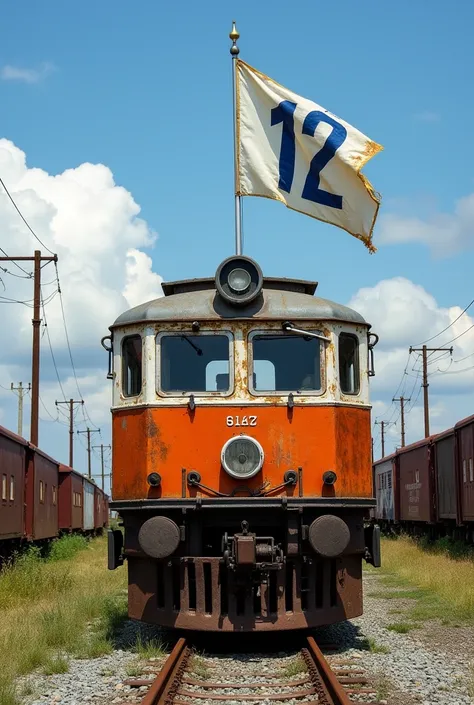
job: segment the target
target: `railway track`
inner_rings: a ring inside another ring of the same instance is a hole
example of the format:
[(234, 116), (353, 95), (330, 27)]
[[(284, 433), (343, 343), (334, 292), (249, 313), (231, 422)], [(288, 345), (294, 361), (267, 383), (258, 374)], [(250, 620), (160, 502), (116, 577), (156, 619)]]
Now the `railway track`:
[(339, 657), (333, 657), (331, 666), (312, 636), (307, 638), (296, 661), (297, 667), (292, 675), (282, 668), (275, 668), (270, 671), (258, 669), (258, 665), (247, 662), (240, 672), (228, 667), (224, 670), (213, 667), (214, 659), (208, 659), (211, 665), (198, 668), (194, 665), (194, 652), (184, 638), (179, 639), (166, 661), (154, 680), (127, 680), (126, 685), (139, 687), (150, 686), (139, 705), (214, 705), (240, 703), (253, 703), (283, 705), (351, 705), (355, 702), (365, 702), (377, 705), (375, 689), (371, 688), (359, 665)]

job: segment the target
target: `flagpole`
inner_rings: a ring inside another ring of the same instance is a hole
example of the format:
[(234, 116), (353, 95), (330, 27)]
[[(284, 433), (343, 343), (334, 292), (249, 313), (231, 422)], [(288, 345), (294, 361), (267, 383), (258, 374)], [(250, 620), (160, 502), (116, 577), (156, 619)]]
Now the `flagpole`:
[(242, 236), (241, 213), (241, 197), (237, 193), (238, 176), (237, 143), (236, 115), (237, 105), (237, 59), (240, 50), (237, 45), (237, 41), (240, 35), (236, 28), (235, 20), (232, 24), (232, 29), (229, 36), (232, 41), (232, 45), (230, 51), (232, 58), (233, 101), (233, 126), (234, 148), (234, 181), (235, 203), (235, 248), (237, 256), (242, 254)]

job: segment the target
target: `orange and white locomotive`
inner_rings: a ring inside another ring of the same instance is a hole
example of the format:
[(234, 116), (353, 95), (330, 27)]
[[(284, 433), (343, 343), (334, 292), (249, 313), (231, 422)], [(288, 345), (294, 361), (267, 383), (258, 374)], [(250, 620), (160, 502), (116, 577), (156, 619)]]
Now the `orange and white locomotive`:
[(317, 284), (306, 281), (263, 277), (259, 266), (247, 256), (232, 256), (220, 265), (214, 278), (163, 283), (164, 296), (123, 313), (111, 327), (113, 395), (113, 449), (112, 508), (120, 514), (125, 532), (109, 532), (109, 568), (128, 560), (130, 617), (175, 628), (216, 631), (262, 631), (313, 627), (359, 616), (362, 611), (362, 559), (379, 564), (379, 536), (377, 527), (363, 525), (374, 503), (372, 486), (369, 387), (372, 342), (369, 325), (355, 310), (314, 296)]

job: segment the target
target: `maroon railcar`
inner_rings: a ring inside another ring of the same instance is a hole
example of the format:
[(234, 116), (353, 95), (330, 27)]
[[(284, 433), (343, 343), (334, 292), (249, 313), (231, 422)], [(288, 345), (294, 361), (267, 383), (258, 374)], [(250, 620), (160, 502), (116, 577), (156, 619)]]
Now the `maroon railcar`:
[(104, 514), (103, 499), (103, 494), (101, 490), (95, 485), (94, 492), (94, 527), (96, 531), (102, 529), (104, 525), (103, 518)]
[(400, 520), (404, 522), (427, 523), (432, 523), (436, 520), (435, 507), (435, 484), (432, 447), (432, 438), (430, 437), (400, 449), (397, 453), (397, 482)]
[(81, 475), (68, 466), (60, 464), (59, 467), (59, 529), (62, 531), (70, 531), (82, 529), (83, 521), (83, 479)]
[(456, 437), (457, 470), (458, 472), (457, 483), (459, 491), (459, 496), (458, 507), (460, 523), (468, 523), (474, 521), (474, 442), (474, 416), (471, 416), (457, 423), (455, 427)]
[(436, 517), (439, 522), (443, 524), (455, 524), (459, 519), (458, 504), (457, 471), (456, 460), (456, 441), (454, 427), (435, 436), (433, 440), (433, 457), (436, 485)]
[(24, 492), (25, 480), (25, 472), (28, 442), (0, 425), (0, 540), (7, 539), (21, 539), (24, 534), (24, 516), (25, 496)]
[(58, 498), (59, 494), (59, 463), (35, 447), (28, 443), (26, 482), (26, 505), (25, 528), (26, 538), (30, 540), (36, 540), (54, 537), (58, 534), (59, 504)]

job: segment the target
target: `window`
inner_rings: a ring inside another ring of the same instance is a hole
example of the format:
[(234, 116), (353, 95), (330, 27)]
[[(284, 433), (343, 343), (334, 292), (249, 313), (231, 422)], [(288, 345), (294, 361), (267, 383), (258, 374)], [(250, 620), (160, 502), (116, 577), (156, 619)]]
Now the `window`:
[(10, 501), (14, 501), (15, 495), (15, 479), (13, 475), (11, 475), (10, 478), (10, 488), (9, 497)]
[(44, 503), (44, 485), (43, 481), (40, 481), (39, 484), (39, 497), (40, 503)]
[(122, 349), (122, 389), (124, 396), (136, 396), (141, 393), (142, 383), (142, 341), (140, 335), (135, 335), (127, 337), (123, 340)]
[(466, 467), (466, 459), (463, 459), (463, 481), (465, 484), (467, 480)]
[(472, 482), (474, 481), (473, 468), (473, 459), (471, 458), (469, 458), (469, 471), (470, 481)]
[(179, 334), (175, 335), (163, 334), (158, 335), (160, 370), (160, 379), (159, 388), (164, 392), (169, 394), (204, 393), (230, 393), (233, 386), (230, 375), (230, 356), (231, 338), (230, 334), (203, 334), (197, 335)]
[(57, 491), (55, 486), (52, 486), (52, 500), (53, 506), (55, 506), (57, 502)]
[(359, 354), (359, 345), (357, 337), (351, 334), (341, 333), (339, 336), (339, 369), (340, 387), (343, 394), (358, 394), (360, 389)]
[(256, 393), (281, 392), (295, 392), (305, 394), (321, 393), (323, 386), (321, 369), (322, 355), (322, 342), (316, 339), (278, 333), (272, 334), (258, 334), (251, 335), (252, 345), (253, 369), (251, 391)]
[(7, 499), (7, 476), (8, 475), (4, 474), (2, 476), (2, 501), (6, 501)]

